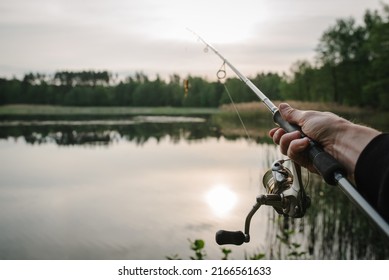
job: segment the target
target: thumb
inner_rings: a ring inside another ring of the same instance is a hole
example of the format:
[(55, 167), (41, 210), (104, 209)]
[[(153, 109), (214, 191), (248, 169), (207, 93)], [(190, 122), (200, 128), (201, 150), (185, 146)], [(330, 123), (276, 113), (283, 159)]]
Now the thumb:
[(299, 124), (297, 125), (302, 126), (304, 122), (303, 117), (303, 111), (298, 110), (291, 107), (289, 104), (285, 103), (281, 103), (279, 106), (279, 110), (281, 115), (284, 120), (290, 123)]

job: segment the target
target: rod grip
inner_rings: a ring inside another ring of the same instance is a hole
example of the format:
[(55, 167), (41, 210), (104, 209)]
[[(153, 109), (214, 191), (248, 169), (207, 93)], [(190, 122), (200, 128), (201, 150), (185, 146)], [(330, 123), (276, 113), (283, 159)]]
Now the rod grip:
[(216, 234), (216, 243), (219, 245), (231, 244), (236, 245), (242, 245), (245, 241), (245, 234), (241, 231), (231, 231), (219, 230)]
[[(310, 145), (307, 151), (309, 157), (313, 165), (326, 182), (331, 185), (336, 185), (337, 181), (335, 178), (335, 173), (340, 173), (344, 175), (346, 174), (345, 168), (332, 156), (328, 153), (324, 151), (322, 147), (316, 142), (310, 139)], [(301, 133), (301, 137), (305, 137), (300, 127), (294, 124), (289, 123), (283, 119), (279, 111), (278, 110), (274, 113), (273, 118), (274, 122), (277, 124), (287, 132), (300, 131)]]

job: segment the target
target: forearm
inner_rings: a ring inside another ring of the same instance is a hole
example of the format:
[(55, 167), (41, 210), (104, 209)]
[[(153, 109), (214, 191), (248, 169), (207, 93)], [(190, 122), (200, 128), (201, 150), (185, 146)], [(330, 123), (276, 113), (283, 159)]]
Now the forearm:
[(333, 154), (346, 169), (349, 178), (354, 179), (355, 166), (359, 157), (361, 153), (370, 141), (380, 133), (380, 132), (374, 129), (349, 122), (345, 122), (343, 125), (339, 126), (340, 133), (337, 133), (336, 138), (334, 142), (333, 149)]

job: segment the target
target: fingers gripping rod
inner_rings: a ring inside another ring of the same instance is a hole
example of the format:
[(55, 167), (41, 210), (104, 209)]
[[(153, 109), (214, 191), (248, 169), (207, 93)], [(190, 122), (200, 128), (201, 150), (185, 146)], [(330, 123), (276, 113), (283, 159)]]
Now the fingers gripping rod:
[[(326, 183), (333, 185), (338, 185), (343, 192), (366, 214), (370, 217), (387, 236), (389, 236), (389, 225), (355, 189), (351, 183), (346, 179), (346, 170), (336, 159), (326, 152), (323, 149), (317, 142), (310, 140), (310, 146), (307, 151), (307, 153), (318, 173), (322, 176)], [(192, 30), (187, 29), (192, 33), (203, 43), (215, 53), (224, 63), (228, 65), (233, 72), (252, 90), (272, 113), (274, 122), (287, 132), (300, 131), (302, 137), (305, 137), (299, 126), (286, 122), (282, 117), (278, 109), (264, 93), (260, 90), (246, 77), (210, 44)]]

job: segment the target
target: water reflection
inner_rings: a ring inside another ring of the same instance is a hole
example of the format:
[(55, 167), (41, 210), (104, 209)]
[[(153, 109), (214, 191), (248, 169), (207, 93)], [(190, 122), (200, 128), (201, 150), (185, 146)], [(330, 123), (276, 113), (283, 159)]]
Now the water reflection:
[(216, 137), (220, 137), (221, 133), (218, 127), (207, 122), (206, 119), (198, 117), (182, 117), (152, 116), (140, 116), (122, 120), (22, 120), (0, 121), (0, 139), (5, 139), (9, 137), (16, 138), (23, 137), (27, 143), (34, 144), (55, 143), (59, 145), (108, 145), (113, 143), (119, 139), (125, 139), (141, 145), (145, 143), (150, 139), (155, 139), (158, 141), (163, 138), (169, 136), (174, 142), (184, 138), (188, 140), (201, 139), (209, 136)]
[(230, 190), (230, 188), (224, 185), (219, 184), (214, 186), (207, 192), (206, 196), (206, 200), (208, 205), (214, 214), (220, 217), (224, 216), (229, 215), (236, 205), (237, 201), (237, 194)]
[[(168, 255), (178, 254), (185, 259), (190, 254), (187, 239), (205, 239), (208, 259), (221, 258), (220, 248), (214, 243), (214, 233), (219, 229), (242, 230), (245, 218), (255, 201), (255, 197), (264, 190), (260, 184), (262, 177), (273, 161), (280, 158), (279, 150), (265, 137), (256, 138), (255, 143), (238, 136), (224, 133), (223, 127), (207, 118), (191, 118), (173, 117), (160, 119), (142, 117), (123, 120), (90, 120), (74, 123), (64, 120), (43, 122), (26, 120), (16, 123), (2, 121), (0, 132), (0, 157), (2, 161), (0, 168), (0, 259), (162, 259)], [(272, 208), (261, 207), (253, 219), (251, 227), (251, 242), (241, 247), (232, 247), (232, 258), (239, 259), (253, 252), (264, 252), (267, 258), (348, 259), (385, 259), (389, 257), (389, 242), (337, 188), (328, 186), (314, 176), (307, 191), (312, 199), (312, 205), (303, 219), (285, 219), (276, 215)], [(264, 136), (269, 127), (258, 128)]]
[[(59, 125), (3, 126), (0, 144), (0, 157), (3, 163), (0, 168), (0, 259), (162, 259), (177, 252), (183, 259), (189, 256), (188, 239), (200, 238), (206, 240), (208, 258), (219, 258), (220, 251), (214, 240), (214, 233), (222, 226), (237, 227), (241, 225), (241, 218), (246, 210), (247, 203), (258, 190), (256, 180), (250, 181), (248, 170), (258, 166), (258, 155), (252, 152), (259, 149), (245, 140), (229, 141), (219, 133), (217, 127), (210, 123), (200, 122), (145, 123), (126, 125), (119, 124), (114, 126), (98, 125), (75, 126)], [(212, 213), (204, 197), (221, 177), (230, 187), (232, 192), (239, 193), (241, 198), (229, 216), (219, 217)], [(85, 137), (94, 134), (108, 138), (103, 146), (93, 136)], [(234, 251), (238, 258), (243, 258), (244, 247)], [(245, 157), (245, 162), (237, 162), (233, 159), (241, 156)]]

